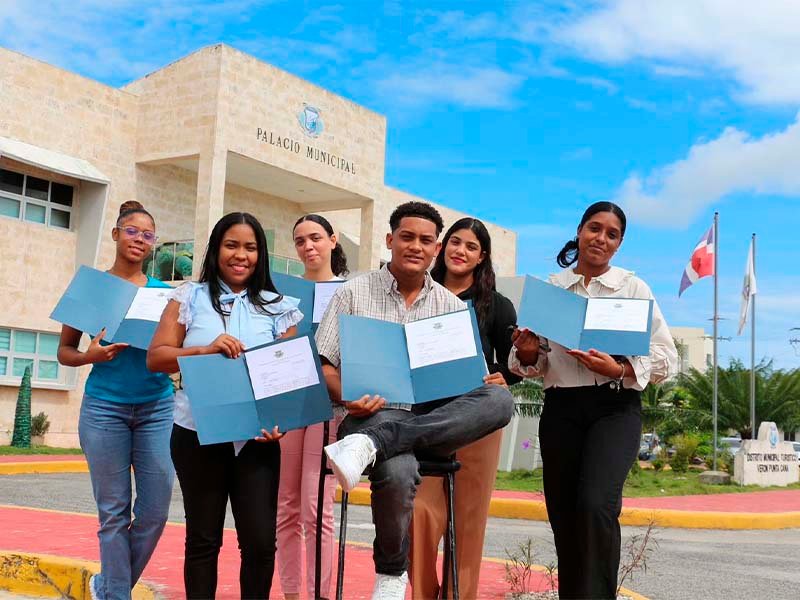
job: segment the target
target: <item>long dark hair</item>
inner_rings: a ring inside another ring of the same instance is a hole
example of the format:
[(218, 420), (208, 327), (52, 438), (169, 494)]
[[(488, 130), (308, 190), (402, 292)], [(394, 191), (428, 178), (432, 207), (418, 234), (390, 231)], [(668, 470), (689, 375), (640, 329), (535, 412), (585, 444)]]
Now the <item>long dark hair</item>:
[[(331, 253), (331, 269), (334, 275), (339, 276), (346, 276), (349, 272), (346, 255), (340, 242), (337, 239), (337, 243)], [(297, 220), (293, 227), (293, 232), (300, 223), (307, 221), (311, 221), (320, 225), (330, 237), (334, 235), (334, 231), (329, 221), (323, 216), (316, 214), (308, 214)]]
[(486, 227), (480, 220), (469, 217), (465, 217), (455, 222), (447, 231), (442, 242), (442, 249), (437, 256), (430, 274), (434, 280), (443, 285), (447, 271), (444, 257), (446, 248), (451, 236), (458, 231), (466, 229), (472, 231), (479, 241), (484, 258), (476, 267), (473, 273), (473, 305), (478, 319), (481, 323), (488, 315), (492, 302), (492, 293), (495, 288), (495, 272), (492, 264), (491, 247), (491, 237)]
[[(610, 212), (617, 216), (621, 224), (621, 237), (624, 237), (626, 226), (626, 217), (624, 212), (617, 204), (606, 201), (600, 201), (589, 206), (585, 211), (582, 217), (579, 225), (579, 229), (594, 215), (601, 212)], [(573, 239), (568, 241), (557, 255), (557, 262), (560, 267), (565, 268), (569, 267), (577, 261), (579, 252), (578, 236)]]
[(270, 275), (269, 260), (266, 237), (262, 225), (252, 214), (244, 212), (234, 212), (223, 216), (215, 225), (210, 236), (204, 259), (199, 281), (208, 283), (212, 304), (216, 312), (223, 316), (230, 315), (222, 308), (219, 298), (222, 292), (219, 268), (219, 250), (226, 232), (234, 225), (245, 224), (250, 226), (253, 230), (256, 238), (258, 258), (253, 274), (247, 282), (247, 294), (250, 302), (261, 312), (265, 314), (271, 314), (266, 306), (278, 302), (282, 299), (281, 295), (269, 301), (262, 298), (261, 291), (267, 291), (278, 294)]

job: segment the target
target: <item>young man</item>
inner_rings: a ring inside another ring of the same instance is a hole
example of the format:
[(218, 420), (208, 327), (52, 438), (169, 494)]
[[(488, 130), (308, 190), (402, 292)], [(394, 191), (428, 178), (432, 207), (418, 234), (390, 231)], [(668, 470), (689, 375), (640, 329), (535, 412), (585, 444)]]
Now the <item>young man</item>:
[[(372, 598), (376, 600), (403, 600), (408, 579), (409, 530), (416, 488), (421, 481), (415, 452), (444, 457), (506, 425), (513, 414), (513, 398), (506, 388), (495, 385), (484, 385), (462, 396), (418, 405), (400, 405), (376, 395), (353, 399), (345, 404), (348, 414), (339, 429), (339, 441), (324, 448), (339, 482), (347, 492), (354, 488), (366, 467), (373, 464), (370, 474), (373, 521), (375, 526), (374, 559), (377, 576)], [(334, 295), (318, 329), (316, 338), (331, 399), (341, 401), (340, 355), (338, 322), (340, 314), (350, 314), (400, 323), (406, 323), (463, 309), (466, 304), (433, 280), (427, 270), (440, 249), (438, 238), (443, 228), (441, 216), (432, 206), (418, 201), (399, 205), (390, 218), (391, 233), (386, 236), (387, 247), (392, 251), (391, 262), (379, 270), (348, 281)]]

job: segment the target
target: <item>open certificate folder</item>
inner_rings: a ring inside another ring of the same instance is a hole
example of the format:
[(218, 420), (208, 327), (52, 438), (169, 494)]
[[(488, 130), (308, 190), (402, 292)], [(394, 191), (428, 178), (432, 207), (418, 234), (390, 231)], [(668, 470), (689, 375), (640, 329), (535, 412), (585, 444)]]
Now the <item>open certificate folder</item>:
[(50, 316), (54, 320), (94, 336), (105, 326), (106, 331), (105, 342), (124, 342), (141, 349), (147, 349), (173, 288), (141, 287), (108, 273), (82, 265), (75, 275)]
[(526, 276), (517, 320), (519, 328), (526, 328), (567, 348), (585, 350), (594, 349), (614, 355), (637, 356), (649, 354), (650, 336), (652, 324), (653, 299), (633, 299), (609, 297), (597, 298), (586, 298), (530, 276)]
[(289, 275), (274, 272), (270, 274), (279, 293), (300, 299), (299, 309), (305, 317), (297, 326), (299, 335), (311, 332), (320, 321), (333, 295), (345, 281), (340, 280), (321, 282), (315, 282)]
[(359, 399), (366, 394), (383, 396), (388, 402), (409, 404), (420, 403), (461, 395), (483, 385), (483, 378), (488, 372), (482, 349), (477, 321), (473, 309), (468, 309), (405, 324), (401, 324), (363, 317), (344, 315), (339, 316), (341, 360), (342, 398), (351, 401)]
[(219, 354), (178, 357), (183, 386), (188, 397), (201, 445), (251, 439), (261, 434), (261, 428), (271, 431), (276, 424), (282, 433), (333, 418), (332, 409), (315, 344), (309, 335), (279, 340), (247, 350), (238, 358), (231, 359)]

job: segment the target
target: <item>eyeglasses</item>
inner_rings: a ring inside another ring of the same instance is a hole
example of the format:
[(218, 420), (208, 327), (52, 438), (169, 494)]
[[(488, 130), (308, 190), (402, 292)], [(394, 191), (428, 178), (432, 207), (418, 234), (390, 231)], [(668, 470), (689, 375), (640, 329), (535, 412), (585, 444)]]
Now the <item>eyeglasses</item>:
[(140, 237), (145, 244), (152, 245), (159, 239), (153, 231), (146, 230), (142, 231), (135, 227), (129, 226), (127, 227), (117, 227), (118, 230), (122, 232), (125, 237), (129, 239), (137, 239)]

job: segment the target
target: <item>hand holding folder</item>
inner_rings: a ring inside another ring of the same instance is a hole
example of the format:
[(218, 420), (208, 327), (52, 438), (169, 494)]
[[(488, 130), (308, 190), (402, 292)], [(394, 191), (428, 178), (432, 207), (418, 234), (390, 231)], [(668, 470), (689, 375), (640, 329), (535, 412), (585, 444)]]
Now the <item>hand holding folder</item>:
[(636, 356), (649, 354), (650, 336), (652, 324), (653, 300), (609, 297), (595, 298), (586, 298), (530, 276), (526, 276), (518, 316), (519, 328), (526, 328), (569, 349), (589, 350), (594, 349), (613, 355)]
[(340, 315), (342, 400), (356, 400), (365, 395), (379, 395), (391, 403), (416, 404), (460, 395), (483, 385), (483, 377), (488, 372), (482, 350), (477, 322), (473, 309), (469, 309), (403, 324), (349, 315)]

